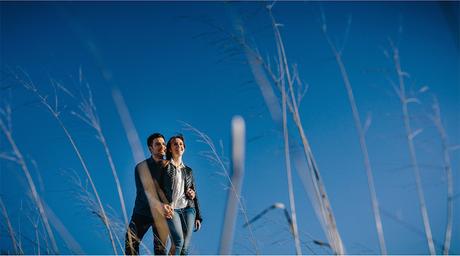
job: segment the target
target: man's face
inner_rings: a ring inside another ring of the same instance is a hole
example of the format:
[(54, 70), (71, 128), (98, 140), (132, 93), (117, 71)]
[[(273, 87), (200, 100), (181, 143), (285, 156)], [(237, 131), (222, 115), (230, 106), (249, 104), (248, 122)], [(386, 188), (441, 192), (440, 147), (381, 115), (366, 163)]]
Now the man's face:
[(166, 145), (164, 139), (160, 137), (153, 139), (152, 145), (149, 146), (149, 149), (151, 153), (154, 158), (162, 159), (164, 156), (166, 152)]

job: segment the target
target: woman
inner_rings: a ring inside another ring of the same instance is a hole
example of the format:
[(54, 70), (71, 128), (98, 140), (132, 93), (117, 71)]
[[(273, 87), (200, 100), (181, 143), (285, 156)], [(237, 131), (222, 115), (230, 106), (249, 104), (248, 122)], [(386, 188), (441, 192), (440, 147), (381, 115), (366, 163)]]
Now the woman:
[(185, 149), (185, 141), (183, 135), (177, 135), (170, 138), (167, 144), (166, 155), (167, 162), (166, 165), (166, 171), (161, 177), (160, 185), (165, 194), (166, 198), (174, 210), (172, 217), (167, 220), (174, 249), (169, 254), (184, 255), (188, 254), (193, 227), (196, 231), (200, 229), (202, 220), (200, 213), (198, 201), (196, 194), (196, 189), (192, 169), (184, 164), (182, 159)]

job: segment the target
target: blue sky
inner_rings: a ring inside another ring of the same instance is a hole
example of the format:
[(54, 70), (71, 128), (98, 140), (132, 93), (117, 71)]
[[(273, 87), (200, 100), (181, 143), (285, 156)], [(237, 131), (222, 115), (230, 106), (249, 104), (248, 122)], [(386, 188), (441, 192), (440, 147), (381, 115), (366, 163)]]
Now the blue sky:
[[(185, 121), (209, 135), (217, 145), (222, 140), (225, 157), (230, 151), (230, 120), (235, 115), (244, 116), (247, 128), (246, 169), (242, 194), (250, 218), (277, 201), (289, 206), (282, 135), (273, 121), (243, 55), (229, 56), (217, 42), (223, 35), (213, 31), (212, 24), (234, 33), (234, 17), (241, 17), (251, 45), (258, 48), (263, 57), (275, 58), (276, 50), (269, 17), (263, 2), (241, 2), (229, 5), (222, 2), (1, 2), (1, 102), (9, 102), (13, 108), (12, 119), (14, 137), (23, 154), (36, 161), (40, 175), (35, 170), (32, 175), (38, 185), (42, 179), (41, 195), (87, 254), (111, 254), (111, 247), (100, 221), (88, 212), (77, 199), (78, 190), (70, 180), (68, 173), (75, 172), (84, 180), (83, 171), (62, 130), (31, 93), (18, 86), (7, 72), (19, 67), (27, 72), (42, 91), (52, 94), (49, 78), (54, 78), (71, 90), (78, 90), (78, 74), (80, 69), (92, 89), (102, 127), (113, 155), (130, 216), (135, 198), (133, 169), (135, 165), (125, 133), (111, 96), (113, 86), (120, 89), (142, 142), (152, 132), (160, 131), (168, 137), (180, 131), (187, 137), (187, 149), (184, 160), (195, 172), (204, 219), (202, 231), (193, 234), (193, 253), (217, 254), (226, 198), (226, 179), (218, 174), (219, 168), (199, 155), (207, 149), (190, 131), (184, 130), (180, 121)], [(438, 97), (450, 145), (460, 145), (460, 80), (459, 3), (416, 2), (277, 2), (273, 9), (274, 16), (283, 26), (281, 30), (290, 62), (298, 66), (300, 78), (310, 86), (300, 108), (303, 124), (321, 172), (344, 244), (349, 254), (378, 253), (379, 249), (359, 143), (346, 93), (337, 64), (320, 29), (322, 9), (325, 15), (330, 35), (336, 45), (343, 46), (343, 59), (348, 71), (362, 120), (371, 114), (372, 122), (366, 137), (373, 169), (378, 199), (383, 210), (382, 218), (388, 251), (392, 254), (428, 254), (404, 132), (400, 103), (387, 79), (396, 80), (393, 63), (383, 53), (390, 50), (388, 38), (398, 43), (403, 67), (411, 76), (406, 81), (409, 90), (416, 91), (428, 85), (429, 91), (417, 95), (422, 103), (410, 105), (414, 129), (424, 129), (415, 141), (434, 239), (442, 245), (446, 221), (446, 177), (442, 167), (442, 150), (439, 137), (427, 114), (431, 110), (432, 94)], [(68, 106), (62, 116), (87, 161), (104, 203), (110, 205), (118, 218), (122, 217), (114, 183), (101, 145), (96, 141), (94, 131), (69, 113), (76, 108), (76, 102), (60, 93), (61, 102)], [(35, 246), (26, 239), (35, 237), (26, 215), (37, 216), (27, 196), (27, 184), (18, 166), (2, 159), (0, 163), (0, 192), (17, 233), (21, 233), (25, 251), (33, 255)], [(273, 210), (253, 225), (261, 254), (294, 254), (295, 249), (282, 213)], [(312, 238), (326, 240), (301, 180), (303, 170), (295, 170), (293, 175), (298, 221), (304, 253), (329, 253), (312, 242)], [(458, 151), (451, 151), (455, 198), (452, 252), (460, 253), (460, 232), (458, 228), (458, 189), (460, 158)], [(233, 252), (247, 254), (254, 252), (239, 214)], [(7, 251), (12, 248), (2, 217), (0, 248)], [(0, 151), (7, 153), (10, 149), (2, 133), (0, 143)], [(298, 144), (298, 135), (290, 119), (291, 140)], [(59, 247), (64, 254), (71, 252), (58, 237)], [(110, 80), (104, 79), (100, 70), (110, 73)], [(351, 21), (348, 36), (345, 31), (350, 17)]]

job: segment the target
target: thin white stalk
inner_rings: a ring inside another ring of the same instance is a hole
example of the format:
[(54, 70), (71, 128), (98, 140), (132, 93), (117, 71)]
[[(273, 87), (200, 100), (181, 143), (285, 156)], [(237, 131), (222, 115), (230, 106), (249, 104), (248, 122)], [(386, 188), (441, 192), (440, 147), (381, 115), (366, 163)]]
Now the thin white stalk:
[[(54, 109), (48, 102), (47, 98), (40, 94), (38, 90), (33, 83), (30, 80), (26, 81), (20, 80), (25, 88), (29, 90), (35, 94), (39, 98), (42, 105), (47, 109), (57, 122), (64, 132), (75, 153), (76, 154), (88, 180), (95, 196), (97, 201), (98, 206), (101, 212), (103, 223), (107, 230), (112, 247), (114, 254), (117, 254), (114, 238), (111, 230), (108, 218), (96, 187), (94, 183), (90, 172), (72, 136), (62, 121), (60, 117), (60, 113), (57, 108), (56, 104)], [(54, 96), (57, 98), (57, 95)]]
[[(291, 218), (291, 216), (285, 207), (286, 206), (282, 203), (278, 202), (265, 209), (254, 217), (246, 224), (242, 227), (245, 227), (253, 223), (262, 217), (270, 211), (275, 209), (279, 209), (283, 210), (284, 215), (289, 226), (290, 231), (293, 237), (294, 237), (294, 231), (293, 222)], [(306, 246), (313, 252), (308, 246), (308, 245)]]
[[(82, 115), (75, 113), (73, 113), (77, 116), (83, 121), (96, 130), (98, 139), (102, 145), (112, 173), (115, 182), (124, 220), (126, 227), (128, 224), (128, 218), (123, 193), (114, 162), (101, 126), (100, 120), (97, 114), (96, 106), (93, 99), (91, 90), (88, 84), (86, 82), (86, 87), (88, 94), (88, 98), (82, 98), (79, 107), (81, 111)], [(80, 85), (83, 81), (82, 74), (80, 69)], [(61, 88), (65, 88), (61, 86)]]
[(38, 233), (38, 229), (37, 227), (33, 227), (35, 228), (35, 238), (37, 241), (37, 255), (40, 255), (40, 239)]
[[(18, 233), (18, 244), (19, 248), (22, 248), (22, 235), (21, 224), (20, 217), (21, 216), (17, 215), (18, 223), (18, 229), (17, 227)], [(23, 205), (22, 198), (20, 201), (20, 212), (22, 212)], [(47, 249), (49, 252), (48, 248)]]
[(237, 215), (238, 203), (240, 196), (244, 174), (244, 165), (245, 143), (245, 127), (244, 118), (237, 116), (232, 119), (231, 131), (232, 137), (232, 172), (231, 183), (234, 190), (228, 191), (226, 209), (220, 242), (219, 254), (224, 255), (232, 254), (232, 250), (235, 224)]
[[(39, 227), (40, 217), (39, 215), (36, 221), (35, 221), (32, 219), (34, 218), (28, 215), (25, 217), (27, 217), (34, 230), (35, 238), (36, 249), (34, 252), (34, 254), (38, 255), (42, 254), (40, 252), (40, 242)], [(32, 239), (31, 240), (32, 242)]]
[[(287, 103), (286, 86), (286, 79), (284, 79), (284, 74), (286, 74), (285, 67), (283, 62), (281, 53), (280, 44), (277, 44), (278, 55), (279, 59), (279, 68), (281, 75), (281, 83), (282, 121), (284, 144), (286, 170), (288, 185), (289, 202), (290, 202), (291, 215), (290, 219), (292, 220), (292, 231), (294, 239), (296, 252), (297, 256), (302, 254), (298, 230), (297, 220), (296, 216), (295, 199), (293, 190), (292, 175), (290, 155), (289, 144), (289, 136), (287, 118), (287, 111), (286, 107)], [(275, 18), (271, 15), (273, 23)], [(277, 26), (274, 22), (273, 25)]]
[[(115, 232), (113, 232), (115, 240), (117, 244), (119, 249), (122, 251), (124, 251), (124, 243), (121, 242), (124, 241), (124, 238), (120, 239), (120, 236)], [(113, 222), (114, 221), (110, 222), (111, 228), (113, 230), (114, 230), (113, 226)], [(113, 218), (112, 219), (113, 221)]]
[(35, 237), (37, 245), (37, 253), (35, 254), (39, 255), (41, 254), (40, 249), (40, 239), (38, 227), (40, 227), (37, 225), (39, 225), (38, 221), (34, 223), (31, 219), (31, 222), (34, 228), (35, 232)]
[[(166, 241), (169, 234), (169, 230), (165, 219), (160, 208), (161, 202), (158, 198), (158, 194), (164, 198), (164, 195), (157, 183), (154, 182), (152, 176), (151, 176), (147, 166), (143, 166), (139, 170), (139, 175), (149, 202), (151, 212), (154, 220), (154, 224), (158, 231), (160, 242)], [(126, 104), (124, 100), (123, 96), (118, 88), (112, 86), (112, 97), (114, 101), (128, 140), (133, 156), (134, 162), (138, 163), (144, 161), (144, 152), (139, 137), (138, 133), (135, 127)], [(136, 238), (130, 233), (128, 233), (128, 240), (129, 244), (132, 244), (132, 240)], [(147, 251), (149, 255), (151, 253), (143, 243), (140, 243)], [(166, 248), (166, 244), (162, 246)]]
[[(205, 156), (219, 166), (230, 185), (231, 192), (235, 195), (237, 195), (237, 191), (236, 187), (231, 178), (227, 169), (226, 165), (220, 156), (211, 138), (203, 132), (194, 127), (188, 123), (182, 122), (187, 130), (190, 130), (196, 134), (200, 141), (207, 145), (210, 149), (210, 155)], [(236, 197), (240, 210), (243, 215), (245, 223), (248, 224), (248, 228), (251, 242), (255, 250), (255, 254), (259, 254), (258, 245), (253, 232), (252, 227), (249, 223), (249, 219), (248, 217), (246, 208), (242, 202), (241, 195)]]
[(144, 160), (144, 152), (139, 137), (138, 133), (135, 127), (123, 97), (121, 93), (117, 88), (112, 88), (112, 96), (116, 106), (119, 115), (126, 133), (128, 140), (133, 156), (134, 162), (136, 163), (140, 162)]
[(80, 245), (72, 235), (67, 229), (66, 227), (53, 211), (46, 203), (47, 202), (43, 202), (45, 210), (49, 219), (51, 223), (58, 233), (63, 240), (64, 242), (71, 251), (71, 254), (85, 254)]
[(58, 254), (59, 252), (54, 235), (43, 207), (42, 201), (37, 191), (36, 187), (24, 158), (21, 152), (17, 146), (14, 140), (11, 132), (8, 128), (6, 124), (4, 123), (2, 118), (0, 118), (0, 128), (4, 134), (10, 145), (17, 161), (21, 168), (26, 178), (31, 194), (33, 200), (39, 211), (40, 216), (49, 238), (51, 242), (52, 248), (54, 253)]
[(128, 218), (123, 194), (120, 182), (117, 173), (113, 160), (111, 153), (109, 149), (105, 138), (102, 132), (102, 130), (96, 130), (98, 131), (98, 135), (100, 139), (102, 145), (103, 145), (105, 153), (107, 158), (116, 184), (118, 195), (120, 202), (124, 219), (125, 224), (128, 225)]
[[(254, 56), (254, 52), (248, 47), (244, 47), (246, 55), (248, 60), (249, 66), (259, 88), (273, 120), (277, 123), (281, 122), (282, 116), (281, 111), (279, 107), (278, 99), (270, 83), (270, 82), (264, 74), (264, 68), (260, 66), (262, 60)], [(268, 66), (265, 66), (265, 70), (270, 70)], [(274, 81), (278, 80), (275, 77)]]
[(281, 63), (284, 67), (284, 70), (289, 88), (291, 99), (291, 103), (293, 107), (293, 118), (302, 141), (304, 152), (309, 168), (312, 173), (310, 176), (315, 187), (315, 192), (321, 207), (321, 213), (327, 227), (327, 235), (334, 253), (339, 254), (345, 254), (345, 250), (339, 233), (326, 191), (319, 174), (319, 171), (316, 164), (309, 144), (302, 125), (295, 95), (294, 96), (293, 80), (291, 80), (285, 49), (280, 32), (278, 28), (279, 24), (275, 20), (269, 7), (270, 14), (272, 21), (277, 47), (279, 52)]
[[(125, 130), (125, 134), (127, 135), (128, 142), (130, 146), (133, 157), (134, 162), (137, 163), (142, 161), (144, 157), (144, 152), (140, 142), (139, 136), (133, 122), (126, 104), (120, 90), (113, 86), (112, 91), (112, 97), (116, 106), (120, 119)], [(128, 243), (132, 246), (132, 241), (134, 237), (131, 233), (128, 233)], [(156, 224), (159, 228), (164, 229), (164, 222), (160, 222)]]
[[(344, 254), (345, 250), (338, 231), (330, 203), (316, 163), (307, 138), (305, 134), (299, 117), (298, 110), (294, 110), (291, 100), (287, 100), (287, 105), (292, 115), (299, 132), (301, 138), (305, 156), (311, 173), (307, 176), (311, 178), (312, 183), (314, 187), (315, 198), (320, 207), (319, 217), (321, 222), (326, 224), (325, 232), (332, 246), (331, 246), (336, 254)], [(236, 41), (245, 51), (250, 66), (257, 83), (263, 93), (267, 88), (265, 78), (261, 78), (258, 76), (264, 76), (263, 72), (260, 71), (259, 66), (262, 66), (272, 80), (275, 86), (281, 91), (281, 78), (277, 77), (259, 54), (244, 41), (244, 35), (242, 35), (240, 41), (231, 35), (231, 39)], [(280, 113), (281, 111), (278, 106), (274, 105), (278, 102), (267, 97), (265, 100), (266, 104), (273, 104), (268, 106), (272, 114), (274, 121), (278, 123), (279, 119), (272, 113)]]
[(292, 226), (292, 231), (295, 243), (296, 253), (298, 255), (302, 255), (301, 247), (300, 242), (298, 231), (296, 215), (295, 203), (295, 199), (293, 189), (292, 176), (290, 155), (289, 146), (289, 137), (287, 123), (286, 98), (285, 87), (283, 82), (282, 91), (282, 106), (283, 126), (283, 130), (284, 144), (286, 171), (288, 183), (289, 201), (290, 202)]
[[(159, 240), (166, 249), (166, 245), (162, 242), (166, 242), (169, 234), (169, 231), (166, 220), (163, 214), (162, 204), (158, 197), (159, 187), (157, 182), (152, 177), (146, 162), (144, 160), (138, 168), (139, 176), (141, 181), (147, 198), (149, 203), (150, 209), (154, 222), (154, 224), (159, 234)], [(128, 236), (130, 240), (134, 237)], [(169, 202), (163, 201), (165, 203)]]
[(408, 107), (408, 103), (406, 95), (404, 78), (407, 74), (403, 72), (400, 62), (399, 51), (394, 45), (392, 45), (393, 55), (392, 55), (399, 83), (399, 90), (398, 92), (402, 106), (403, 119), (410, 156), (416, 183), (416, 188), (420, 205), (420, 209), (423, 221), (425, 232), (430, 254), (435, 255), (436, 251), (434, 245), (431, 229), (423, 189), (421, 178), (420, 170), (418, 164), (417, 157), (413, 140), (416, 134), (412, 131)]
[(442, 122), (440, 107), (438, 101), (436, 97), (434, 97), (433, 109), (434, 113), (432, 119), (435, 125), (440, 136), (443, 152), (443, 159), (444, 169), (446, 173), (447, 179), (447, 223), (444, 237), (443, 250), (443, 255), (448, 255), (450, 247), (452, 235), (453, 219), (454, 200), (453, 195), (453, 181), (452, 168), (449, 150), (448, 138)]
[(61, 120), (58, 115), (53, 115), (60, 126), (66, 135), (81, 164), (95, 196), (102, 215), (101, 217), (109, 235), (110, 240), (114, 254), (117, 254), (117, 252), (114, 239), (106, 213), (98, 192), (96, 187), (92, 179), (92, 177), (80, 152), (73, 138)]
[(382, 222), (379, 208), (379, 204), (375, 187), (373, 173), (365, 136), (365, 128), (363, 128), (358, 109), (351, 84), (348, 73), (343, 62), (341, 51), (338, 50), (332, 42), (327, 32), (325, 21), (323, 20), (322, 30), (333, 53), (335, 57), (347, 92), (348, 98), (352, 111), (354, 121), (359, 137), (360, 146), (363, 156), (364, 165), (366, 172), (368, 183), (368, 188), (370, 193), (374, 219), (378, 236), (381, 254), (386, 255), (387, 251), (384, 235)]
[[(298, 129), (301, 138), (305, 156), (309, 167), (310, 175), (306, 175), (310, 177), (314, 187), (314, 197), (319, 205), (320, 211), (318, 216), (321, 222), (326, 225), (325, 231), (332, 248), (336, 254), (344, 254), (345, 252), (335, 221), (334, 215), (323, 183), (309, 143), (302, 126), (298, 112), (298, 110), (294, 110), (291, 100), (287, 100), (287, 105), (293, 116), (294, 121)], [(250, 47), (246, 42), (242, 27), (237, 26), (238, 30), (241, 31), (241, 36), (236, 36), (227, 32), (222, 28), (212, 24), (206, 23), (218, 31), (226, 34), (228, 40), (232, 41), (242, 48), (248, 60), (248, 63), (255, 78), (257, 84), (261, 90), (265, 101), (276, 124), (280, 124), (281, 118), (281, 109), (272, 89), (269, 85), (263, 70), (268, 74), (273, 81), (273, 83), (281, 92), (280, 78), (278, 78), (257, 51)]]
[[(50, 248), (49, 244), (48, 239), (44, 239), (45, 244), (46, 254), (51, 254)], [(46, 231), (43, 225), (42, 226), (42, 233), (46, 233)]]
[(36, 229), (36, 233), (37, 247), (37, 253), (38, 255), (42, 254), (40, 252), (40, 241), (38, 231), (38, 229)]
[(2, 213), (5, 219), (7, 225), (8, 233), (12, 242), (15, 254), (23, 254), (23, 252), (21, 248), (19, 246), (16, 240), (13, 228), (7, 211), (5, 206), (1, 197), (0, 198), (0, 206), (2, 209)]

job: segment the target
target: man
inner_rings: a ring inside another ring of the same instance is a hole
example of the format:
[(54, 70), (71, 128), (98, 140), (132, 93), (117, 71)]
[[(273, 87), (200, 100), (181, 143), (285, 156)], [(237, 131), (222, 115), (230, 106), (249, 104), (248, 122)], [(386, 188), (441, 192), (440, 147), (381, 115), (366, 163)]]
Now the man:
[(163, 159), (166, 152), (166, 148), (164, 136), (159, 133), (154, 133), (147, 138), (147, 145), (151, 154), (151, 157), (137, 164), (135, 168), (136, 198), (132, 216), (126, 236), (125, 243), (125, 255), (139, 255), (139, 245), (143, 237), (151, 226), (154, 236), (154, 251), (155, 255), (166, 255), (166, 249), (165, 247), (167, 238), (169, 234), (165, 218), (171, 218), (173, 211), (170, 205), (168, 205), (163, 193), (158, 186), (158, 181), (162, 171)]

